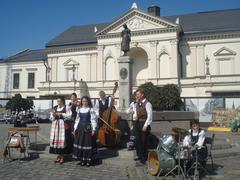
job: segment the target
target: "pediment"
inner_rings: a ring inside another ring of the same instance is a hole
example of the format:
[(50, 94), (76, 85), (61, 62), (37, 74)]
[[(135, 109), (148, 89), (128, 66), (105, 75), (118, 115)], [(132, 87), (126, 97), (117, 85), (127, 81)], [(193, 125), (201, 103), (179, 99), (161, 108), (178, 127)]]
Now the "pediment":
[(122, 31), (123, 29), (123, 25), (126, 24), (131, 31), (140, 31), (152, 29), (157, 29), (174, 28), (178, 27), (178, 25), (174, 23), (167, 21), (160, 17), (156, 17), (149, 14), (145, 12), (143, 12), (137, 9), (133, 9), (131, 10), (121, 17), (114, 21), (104, 29), (97, 33), (97, 35), (102, 35), (118, 33)]
[(71, 66), (75, 65), (75, 66), (80, 64), (76, 61), (70, 58), (71, 59), (69, 59), (65, 62), (62, 64), (65, 66)]
[(233, 56), (234, 55), (235, 57), (236, 53), (236, 52), (228, 48), (224, 47), (222, 47), (222, 48), (215, 52), (214, 55), (215, 56)]

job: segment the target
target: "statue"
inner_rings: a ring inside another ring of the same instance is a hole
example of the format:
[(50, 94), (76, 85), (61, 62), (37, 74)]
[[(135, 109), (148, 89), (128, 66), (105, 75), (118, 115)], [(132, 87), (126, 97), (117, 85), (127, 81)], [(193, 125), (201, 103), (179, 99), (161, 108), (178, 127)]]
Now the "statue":
[(128, 28), (126, 24), (123, 25), (124, 29), (121, 33), (122, 40), (121, 45), (121, 49), (124, 53), (123, 57), (124, 56), (127, 56), (127, 53), (130, 49), (131, 33), (130, 29)]

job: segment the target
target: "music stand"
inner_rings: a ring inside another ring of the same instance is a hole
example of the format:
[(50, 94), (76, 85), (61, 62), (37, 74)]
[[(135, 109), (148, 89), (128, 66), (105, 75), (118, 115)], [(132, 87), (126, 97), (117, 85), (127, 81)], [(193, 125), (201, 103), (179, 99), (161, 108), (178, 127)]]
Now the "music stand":
[(177, 176), (178, 175), (179, 177), (180, 173), (180, 171), (182, 176), (185, 180), (186, 178), (184, 171), (181, 166), (180, 163), (180, 159), (181, 161), (180, 156), (180, 149), (181, 151), (180, 146), (180, 139), (181, 133), (180, 132), (176, 132), (178, 133), (178, 150), (177, 148), (178, 156), (178, 164), (166, 174), (165, 173), (165, 177), (169, 175), (170, 174), (172, 174), (176, 176), (176, 174), (174, 174), (174, 172), (177, 168), (178, 172)]

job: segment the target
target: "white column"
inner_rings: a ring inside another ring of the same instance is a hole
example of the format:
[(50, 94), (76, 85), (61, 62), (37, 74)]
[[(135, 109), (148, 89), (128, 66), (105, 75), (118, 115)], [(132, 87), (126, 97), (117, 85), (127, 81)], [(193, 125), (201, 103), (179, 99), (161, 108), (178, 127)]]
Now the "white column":
[(101, 45), (99, 47), (98, 45), (98, 50), (97, 65), (97, 80), (102, 81), (104, 80), (104, 69), (105, 71), (103, 55), (104, 47), (105, 46)]
[(158, 56), (157, 47), (159, 42), (157, 41), (151, 41), (150, 44), (150, 52), (152, 52), (152, 53), (147, 55), (149, 55), (148, 64), (149, 62), (149, 78), (155, 78), (159, 77), (158, 74), (159, 70), (158, 72), (158, 68), (159, 66), (157, 62), (159, 58), (156, 56)]
[(197, 68), (196, 66), (197, 70), (197, 76), (205, 76), (205, 59), (204, 46), (202, 45), (200, 46), (198, 46), (197, 49)]
[(187, 63), (190, 63), (190, 67), (191, 71), (190, 69), (191, 74), (191, 77), (193, 77), (197, 75), (197, 58), (196, 47), (194, 46), (195, 47), (190, 47), (191, 54), (190, 57), (190, 61)]
[(178, 44), (177, 45), (178, 41), (179, 40), (175, 39), (170, 41), (171, 47), (171, 56), (170, 63), (171, 61), (170, 66), (170, 77), (174, 78), (178, 78), (178, 68), (179, 64), (178, 60), (179, 62), (178, 53), (178, 46), (177, 48)]
[(87, 60), (88, 58), (87, 67), (87, 73), (88, 71), (87, 75), (87, 79), (85, 80), (90, 81), (91, 81), (91, 73), (92, 69), (91, 66), (92, 62), (90, 61), (92, 61), (91, 56), (91, 54), (86, 55), (88, 56)]

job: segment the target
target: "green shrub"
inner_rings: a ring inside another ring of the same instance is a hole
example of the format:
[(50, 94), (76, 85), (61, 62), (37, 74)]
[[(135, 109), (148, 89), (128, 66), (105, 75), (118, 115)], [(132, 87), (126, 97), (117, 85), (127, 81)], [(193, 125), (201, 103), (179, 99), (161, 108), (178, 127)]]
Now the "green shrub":
[(160, 103), (159, 99), (160, 95), (160, 88), (156, 86), (151, 82), (147, 82), (147, 83), (141, 85), (139, 88), (143, 89), (145, 93), (145, 95), (149, 102), (151, 102), (152, 105), (154, 110), (160, 110)]
[(154, 110), (182, 110), (184, 106), (180, 96), (180, 92), (177, 86), (173, 84), (168, 84), (162, 87), (158, 87), (153, 84), (154, 83), (148, 82), (146, 83), (141, 85), (139, 88), (143, 89), (145, 92), (146, 97), (148, 100), (152, 105)]
[(182, 110), (184, 106), (184, 105), (181, 99), (180, 92), (177, 86), (173, 84), (168, 84), (164, 86), (163, 87), (161, 90), (159, 101), (160, 99), (160, 109), (163, 110)]

